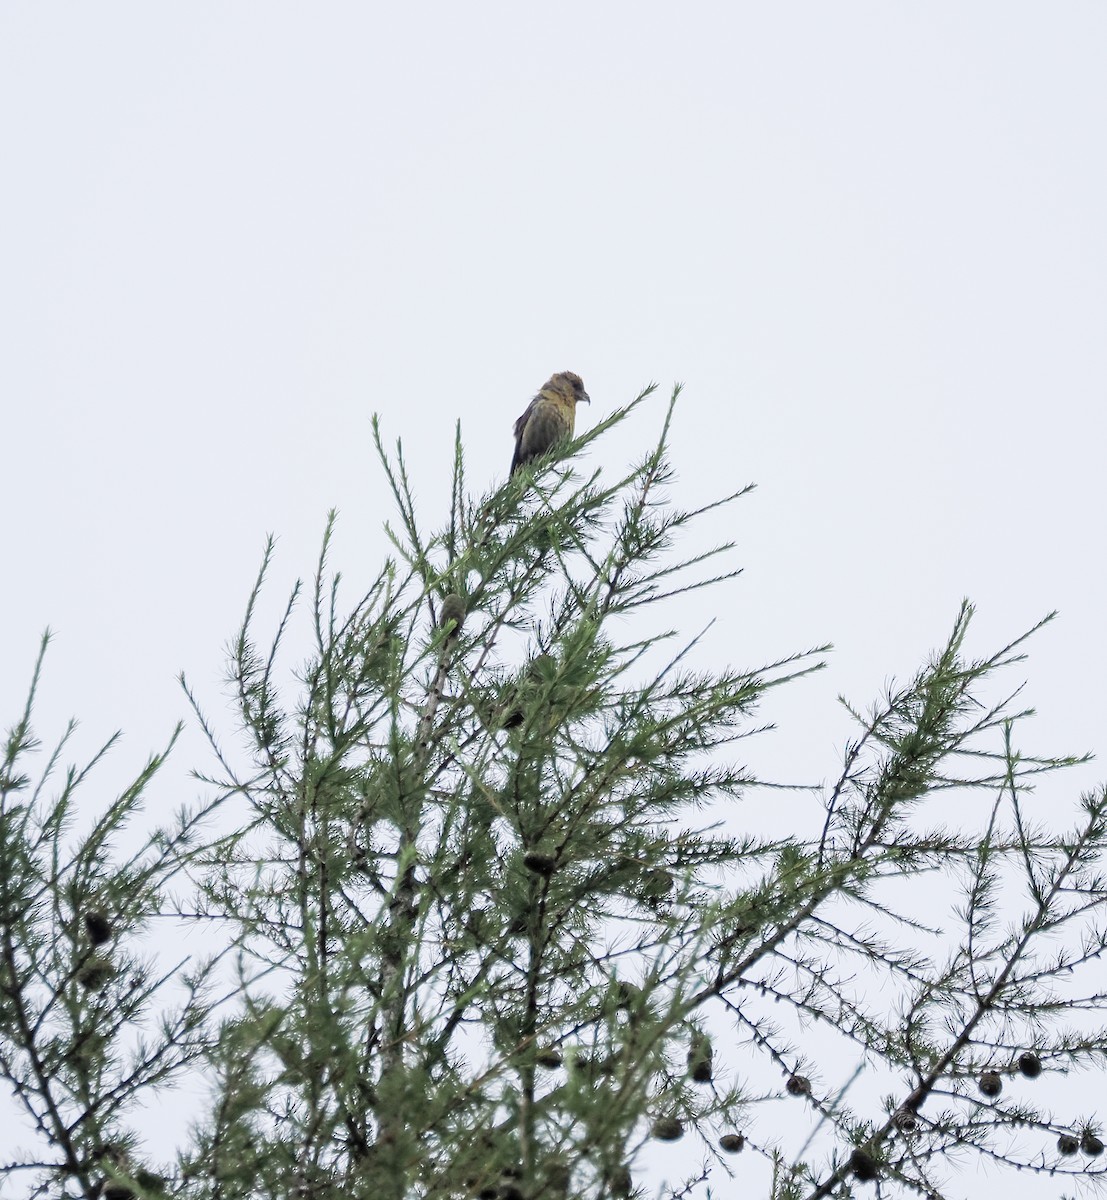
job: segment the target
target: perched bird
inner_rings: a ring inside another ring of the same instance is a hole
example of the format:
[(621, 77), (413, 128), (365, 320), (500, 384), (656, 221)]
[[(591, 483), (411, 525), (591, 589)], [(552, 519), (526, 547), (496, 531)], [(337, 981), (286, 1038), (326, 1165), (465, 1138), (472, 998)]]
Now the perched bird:
[(590, 402), (579, 375), (572, 372), (561, 372), (552, 376), (541, 389), (514, 425), (516, 444), (511, 466), (512, 474), (526, 463), (546, 453), (558, 442), (572, 437), (575, 419), (575, 407), (578, 402)]

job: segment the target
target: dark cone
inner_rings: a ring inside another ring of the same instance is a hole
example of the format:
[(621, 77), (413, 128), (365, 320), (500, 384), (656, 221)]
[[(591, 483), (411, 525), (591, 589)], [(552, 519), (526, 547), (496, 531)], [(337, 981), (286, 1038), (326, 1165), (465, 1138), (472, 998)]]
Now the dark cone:
[(865, 1151), (859, 1148), (852, 1152), (849, 1162), (850, 1170), (857, 1179), (862, 1182), (871, 1182), (877, 1179), (878, 1173), (876, 1161)]
[(551, 1070), (559, 1068), (563, 1065), (563, 1055), (556, 1047), (551, 1047), (540, 1050), (536, 1057), (536, 1063), (543, 1068)]
[(525, 854), (523, 858), (523, 865), (529, 870), (546, 878), (551, 877), (557, 866), (556, 859), (550, 855), (532, 851)]
[(513, 729), (522, 725), (524, 720), (524, 714), (521, 708), (517, 707), (513, 707), (505, 711), (501, 726), (505, 729)]
[(695, 1032), (692, 1036), (687, 1058), (690, 1076), (694, 1082), (702, 1084), (711, 1083), (713, 1076), (713, 1048), (709, 1038), (702, 1033)]
[(694, 1082), (701, 1084), (708, 1084), (712, 1082), (713, 1076), (713, 1071), (711, 1061), (707, 1060), (694, 1065), (691, 1071), (691, 1077)]
[(546, 1166), (545, 1176), (548, 1188), (557, 1195), (565, 1195), (568, 1191), (571, 1180), (571, 1169), (569, 1163), (562, 1159), (558, 1158), (550, 1161)]
[(629, 1195), (632, 1188), (632, 1175), (629, 1167), (624, 1164), (614, 1169), (609, 1176), (610, 1190), (615, 1197), (625, 1197)]
[(1017, 1061), (1018, 1069), (1023, 1076), (1029, 1079), (1035, 1079), (1039, 1077), (1042, 1072), (1042, 1064), (1038, 1056), (1030, 1051), (1021, 1055)]
[(1093, 1133), (1089, 1130), (1085, 1130), (1081, 1137), (1080, 1148), (1085, 1155), (1097, 1157), (1103, 1153), (1104, 1147), (1104, 1143)]
[(637, 1006), (641, 1002), (642, 992), (640, 988), (626, 981), (619, 981), (617, 1001), (620, 1008), (629, 1008)]
[(719, 1140), (719, 1145), (722, 1150), (729, 1154), (735, 1154), (741, 1152), (745, 1144), (745, 1139), (742, 1134), (730, 1133), (722, 1136)]
[(1064, 1156), (1070, 1156), (1076, 1154), (1080, 1144), (1078, 1140), (1073, 1136), (1069, 1134), (1063, 1134), (1058, 1137), (1057, 1148), (1059, 1153)]
[(107, 984), (114, 974), (114, 968), (109, 958), (103, 955), (93, 955), (79, 968), (76, 974), (78, 984), (87, 991), (101, 991)]
[(652, 1136), (658, 1140), (670, 1142), (678, 1140), (684, 1135), (684, 1127), (682, 1122), (674, 1117), (663, 1117), (656, 1120), (651, 1129)]
[(983, 1072), (978, 1081), (978, 1088), (984, 1096), (990, 1099), (996, 1099), (1002, 1092), (1002, 1080), (998, 1073), (991, 1071)]
[(811, 1085), (809, 1080), (805, 1076), (798, 1074), (790, 1076), (786, 1083), (786, 1089), (788, 1093), (794, 1096), (810, 1095), (811, 1091)]
[(88, 910), (84, 916), (84, 923), (87, 935), (91, 944), (95, 946), (101, 945), (110, 940), (113, 934), (113, 927), (106, 914), (99, 910)]
[(616, 1074), (618, 1063), (617, 1058), (612, 1055), (602, 1056), (582, 1055), (576, 1059), (575, 1066), (580, 1073), (591, 1079), (596, 1079), (602, 1076), (612, 1076)]
[(893, 1122), (900, 1131), (906, 1133), (910, 1133), (914, 1132), (918, 1124), (918, 1120), (916, 1115), (910, 1108), (900, 1108), (893, 1116)]

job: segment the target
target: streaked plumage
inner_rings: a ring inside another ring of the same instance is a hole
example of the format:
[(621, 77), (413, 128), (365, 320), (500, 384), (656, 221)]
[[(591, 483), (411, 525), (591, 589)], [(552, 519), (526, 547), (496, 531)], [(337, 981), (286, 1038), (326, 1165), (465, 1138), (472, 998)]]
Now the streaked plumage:
[(573, 437), (576, 403), (590, 402), (579, 375), (572, 372), (560, 372), (550, 378), (515, 423), (514, 430), (516, 441), (511, 467), (512, 474), (526, 463), (547, 453), (557, 442)]

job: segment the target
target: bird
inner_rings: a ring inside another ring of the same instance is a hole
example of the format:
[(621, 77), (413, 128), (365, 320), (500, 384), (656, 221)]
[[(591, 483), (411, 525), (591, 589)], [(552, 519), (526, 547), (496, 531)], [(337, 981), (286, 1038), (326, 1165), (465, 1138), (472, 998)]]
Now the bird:
[(573, 372), (555, 373), (543, 386), (514, 425), (515, 447), (511, 468), (512, 475), (525, 464), (545, 454), (558, 442), (573, 437), (576, 403), (590, 401), (580, 376)]

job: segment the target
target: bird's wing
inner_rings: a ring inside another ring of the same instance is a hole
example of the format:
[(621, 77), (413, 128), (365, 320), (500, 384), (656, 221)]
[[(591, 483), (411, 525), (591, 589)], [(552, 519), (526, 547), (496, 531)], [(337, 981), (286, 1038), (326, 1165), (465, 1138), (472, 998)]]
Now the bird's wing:
[(528, 420), (536, 406), (540, 403), (542, 397), (536, 396), (528, 405), (524, 411), (514, 424), (514, 432), (517, 442), (521, 437), (526, 426)]
[(531, 406), (527, 419), (518, 437), (514, 463), (521, 465), (550, 451), (556, 443), (571, 434), (571, 413), (554, 401), (544, 398)]
[(529, 420), (536, 407), (540, 403), (541, 397), (536, 396), (530, 403), (526, 409), (514, 424), (515, 448), (510, 471), (511, 475), (531, 455), (526, 455), (524, 451), (524, 438)]

